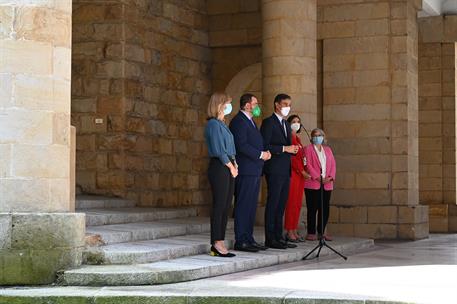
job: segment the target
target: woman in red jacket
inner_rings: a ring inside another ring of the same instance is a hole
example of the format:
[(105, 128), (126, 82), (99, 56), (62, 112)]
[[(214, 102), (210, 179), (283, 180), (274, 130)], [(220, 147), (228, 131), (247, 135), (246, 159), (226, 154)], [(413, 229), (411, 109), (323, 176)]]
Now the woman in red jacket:
[(300, 133), (301, 127), (301, 120), (299, 116), (295, 115), (291, 115), (288, 119), (292, 130), (292, 145), (296, 145), (299, 146), (298, 154), (292, 156), (291, 163), (292, 171), (291, 176), (288, 201), (286, 205), (285, 216), (285, 229), (287, 232), (286, 239), (290, 242), (303, 242), (304, 238), (299, 235), (297, 231), (304, 191), (305, 180), (311, 176), (305, 171), (304, 155), (305, 157), (303, 146), (297, 134)]

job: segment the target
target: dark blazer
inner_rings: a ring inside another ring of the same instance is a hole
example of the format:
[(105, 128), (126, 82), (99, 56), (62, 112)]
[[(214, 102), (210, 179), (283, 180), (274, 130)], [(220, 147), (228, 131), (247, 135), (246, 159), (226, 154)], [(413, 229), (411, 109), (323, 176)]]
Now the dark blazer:
[(276, 115), (274, 113), (273, 115), (263, 120), (261, 128), (261, 132), (264, 142), (264, 149), (270, 151), (272, 155), (271, 159), (266, 162), (264, 166), (264, 174), (285, 175), (291, 175), (291, 154), (282, 151), (282, 147), (291, 145), (291, 129), (290, 125), (286, 120), (287, 137), (285, 136), (284, 129)]
[(245, 114), (240, 111), (231, 121), (229, 127), (234, 137), (235, 145), (237, 153), (236, 158), (238, 165), (239, 175), (250, 175), (261, 176), (264, 162), (260, 157), (264, 145), (263, 142), (263, 138), (257, 127), (253, 125), (251, 121), (247, 118)]

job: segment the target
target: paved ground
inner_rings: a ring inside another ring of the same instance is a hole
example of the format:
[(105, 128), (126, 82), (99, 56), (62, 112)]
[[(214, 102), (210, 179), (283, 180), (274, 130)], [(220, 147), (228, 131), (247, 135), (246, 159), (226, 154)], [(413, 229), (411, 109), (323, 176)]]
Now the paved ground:
[[(385, 243), (378, 243), (375, 249), (351, 255), (347, 261), (334, 257), (319, 261), (298, 262), (223, 276), (183, 283), (156, 286), (120, 287), (53, 287), (31, 288), (10, 288), (0, 289), (0, 303), (15, 303), (16, 297), (34, 297), (27, 301), (22, 298), (20, 303), (37, 303), (36, 298), (46, 299), (45, 303), (62, 303), (62, 296), (76, 297), (70, 303), (220, 303), (369, 303), (457, 303), (457, 234), (451, 235), (433, 235), (430, 239), (413, 242)], [(135, 297), (135, 302), (129, 301)]]

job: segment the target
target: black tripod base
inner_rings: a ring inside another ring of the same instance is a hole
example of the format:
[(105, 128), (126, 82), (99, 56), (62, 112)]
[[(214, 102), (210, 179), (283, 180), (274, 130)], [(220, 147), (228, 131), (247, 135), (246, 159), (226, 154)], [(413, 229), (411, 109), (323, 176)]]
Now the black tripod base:
[(339, 256), (345, 260), (347, 260), (347, 257), (340, 253), (336, 250), (327, 244), (324, 238), (322, 238), (319, 240), (319, 244), (313, 249), (304, 257), (303, 256), (302, 260), (308, 260), (308, 257), (317, 250), (318, 250), (317, 255), (314, 257), (312, 258), (319, 258), (322, 248), (325, 247), (329, 249)]

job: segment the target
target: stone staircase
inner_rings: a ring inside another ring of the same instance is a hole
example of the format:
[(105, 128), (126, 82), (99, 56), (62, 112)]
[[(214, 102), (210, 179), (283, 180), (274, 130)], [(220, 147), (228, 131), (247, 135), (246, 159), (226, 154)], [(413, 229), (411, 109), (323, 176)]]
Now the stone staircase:
[[(58, 282), (63, 285), (88, 286), (108, 286), (141, 285), (173, 283), (221, 275), (301, 260), (305, 253), (312, 249), (317, 244), (314, 242), (301, 243), (297, 249), (280, 250), (272, 249), (257, 253), (236, 252), (237, 256), (229, 259), (209, 256), (209, 218), (197, 216), (197, 211), (193, 208), (168, 209), (164, 208), (139, 208), (131, 201), (120, 199), (89, 196), (78, 196), (77, 201), (77, 211), (86, 213), (86, 248), (83, 253), (83, 267), (60, 272)], [(331, 244), (338, 250), (346, 253), (371, 247), (373, 240), (339, 238)], [(233, 220), (228, 222), (226, 242), (229, 248), (233, 248)], [(258, 241), (263, 241), (263, 228), (256, 227), (255, 234)], [(321, 257), (330, 253), (323, 250)]]

